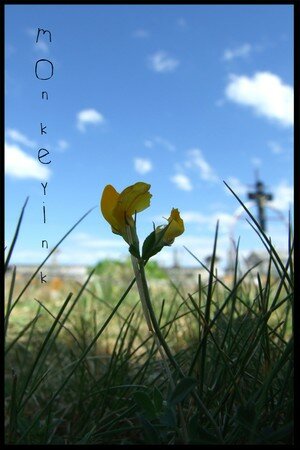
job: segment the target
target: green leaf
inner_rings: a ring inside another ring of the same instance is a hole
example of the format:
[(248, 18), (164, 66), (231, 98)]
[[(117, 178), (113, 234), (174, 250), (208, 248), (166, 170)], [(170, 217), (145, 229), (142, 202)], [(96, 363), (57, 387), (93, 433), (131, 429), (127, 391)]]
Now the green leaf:
[(133, 244), (132, 243), (129, 247), (129, 251), (134, 257), (139, 258), (140, 258), (139, 249)]
[(153, 247), (155, 245), (156, 235), (155, 231), (154, 231), (150, 233), (145, 240), (142, 247), (142, 255), (143, 259), (149, 258), (149, 254), (150, 254)]
[(181, 379), (179, 383), (176, 386), (173, 392), (170, 397), (169, 402), (170, 405), (175, 405), (180, 402), (184, 400), (188, 395), (195, 387), (197, 383), (196, 379), (195, 379), (191, 377), (186, 377), (182, 379)]

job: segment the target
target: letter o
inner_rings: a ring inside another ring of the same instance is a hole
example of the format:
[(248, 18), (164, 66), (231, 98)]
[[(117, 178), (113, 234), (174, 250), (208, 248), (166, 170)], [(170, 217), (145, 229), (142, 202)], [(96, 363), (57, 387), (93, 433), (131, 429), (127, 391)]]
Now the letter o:
[[(43, 80), (47, 80), (53, 77), (54, 68), (52, 62), (46, 59), (41, 59), (37, 61), (35, 65), (35, 74), (38, 79)], [(38, 64), (41, 62), (46, 62), (50, 64), (51, 66), (51, 75), (47, 77), (44, 78), (39, 76), (38, 71)]]

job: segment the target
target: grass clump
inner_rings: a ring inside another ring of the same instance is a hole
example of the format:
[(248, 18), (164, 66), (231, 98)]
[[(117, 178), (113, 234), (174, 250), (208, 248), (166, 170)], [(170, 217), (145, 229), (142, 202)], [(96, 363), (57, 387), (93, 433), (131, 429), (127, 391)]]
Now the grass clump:
[[(198, 288), (190, 293), (183, 285), (176, 285), (170, 281), (165, 287), (151, 291), (153, 309), (162, 338), (170, 352), (170, 356), (163, 360), (152, 334), (148, 332), (132, 273), (124, 267), (118, 268), (120, 276), (127, 271), (123, 281), (128, 286), (106, 287), (112, 269), (111, 263), (105, 262), (92, 269), (84, 283), (62, 283), (54, 298), (44, 297), (34, 284), (35, 277), (45, 260), (26, 283), (18, 278), (18, 267), (6, 271), (5, 348), (5, 438), (7, 444), (163, 444), (167, 445), (184, 444), (286, 444), (293, 444), (293, 304), (294, 280), (292, 232), (289, 236), (289, 256), (287, 261), (282, 261), (272, 243), (248, 211), (250, 223), (264, 244), (269, 256), (268, 270), (261, 274), (259, 264), (241, 274), (237, 247), (236, 263), (229, 282), (219, 277), (215, 269), (215, 259), (218, 237), (217, 226), (210, 267), (205, 267), (209, 280), (204, 283), (199, 275)], [(25, 205), (5, 264), (7, 270), (23, 217)], [(154, 280), (159, 268), (152, 266)], [(151, 273), (150, 261), (145, 273)]]

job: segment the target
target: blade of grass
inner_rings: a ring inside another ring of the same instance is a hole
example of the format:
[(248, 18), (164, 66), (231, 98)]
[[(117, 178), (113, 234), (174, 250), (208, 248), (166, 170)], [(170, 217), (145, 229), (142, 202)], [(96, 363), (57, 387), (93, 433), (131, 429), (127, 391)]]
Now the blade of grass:
[(32, 422), (20, 437), (17, 443), (22, 443), (24, 439), (35, 425), (39, 419), (49, 407), (50, 405), (57, 397), (64, 388), (76, 370), (85, 358), (98, 339), (105, 329), (124, 300), (131, 289), (135, 282), (135, 277), (131, 282), (111, 313), (106, 320), (96, 335), (73, 367), (60, 386), (52, 396), (48, 402), (36, 415)]
[[(58, 320), (61, 316), (63, 311), (61, 313), (59, 318), (54, 316), (54, 324), (58, 324), (58, 328), (56, 332), (54, 332), (54, 326), (53, 331), (53, 336), (50, 341), (50, 335), (49, 337), (49, 341), (48, 345), (44, 347), (45, 349), (41, 355), (38, 363), (39, 365), (37, 369), (35, 378), (33, 378), (33, 372), (31, 375), (32, 379), (32, 383), (38, 387), (39, 383), (37, 385), (36, 383), (39, 376), (39, 368), (42, 367), (49, 353), (52, 346), (56, 340), (59, 333), (60, 333), (61, 329), (66, 327), (64, 325), (73, 309), (81, 296), (86, 286), (94, 273), (94, 268), (89, 274), (85, 282), (82, 286), (79, 292), (75, 298), (71, 306), (65, 315), (62, 321)], [(23, 402), (21, 406), (20, 405), (20, 410), (23, 409), (26, 403), (35, 391), (33, 388), (30, 393)], [(85, 361), (85, 366), (89, 374), (93, 379), (93, 377), (88, 366)], [(78, 343), (77, 338), (76, 341)], [(74, 294), (69, 294), (72, 295)]]
[[(291, 338), (286, 347), (280, 358), (276, 361), (272, 369), (269, 373), (261, 389), (257, 392), (256, 397), (256, 402), (258, 409), (262, 409), (262, 407), (266, 402), (266, 398), (267, 392), (271, 385), (274, 379), (283, 368), (287, 361), (291, 361), (288, 356), (293, 352), (293, 338)], [(249, 443), (251, 443), (255, 436), (259, 420), (259, 416), (257, 415), (253, 423), (251, 432), (249, 440)]]
[(30, 327), (35, 325), (35, 323), (37, 320), (41, 315), (39, 315), (41, 314), (37, 315), (28, 323), (25, 326), (12, 341), (7, 347), (5, 350), (5, 354), (6, 356), (11, 349), (26, 332)]
[(6, 338), (7, 331), (8, 327), (12, 300), (14, 289), (16, 277), (16, 266), (14, 266), (10, 287), (10, 288), (7, 305), (4, 322), (4, 338)]
[(23, 206), (21, 212), (16, 229), (8, 254), (6, 259), (4, 269), (4, 271), (5, 273), (8, 268), (9, 264), (18, 236), (23, 218), (25, 210), (26, 207), (29, 199), (29, 197), (27, 197)]
[(39, 349), (35, 359), (29, 371), (23, 386), (20, 394), (19, 401), (20, 408), (21, 410), (23, 406), (22, 401), (24, 396), (26, 392), (26, 390), (31, 380), (38, 363), (49, 340), (54, 331), (55, 328), (67, 305), (69, 302), (73, 294), (71, 293), (70, 292), (66, 299), (59, 311), (59, 312), (46, 336), (40, 349)]
[(59, 241), (52, 249), (45, 259), (42, 262), (34, 272), (33, 274), (25, 285), (16, 299), (12, 305), (10, 309), (10, 314), (20, 299), (31, 283), (36, 275), (46, 262), (59, 246), (66, 238), (77, 226), (90, 212), (96, 208), (97, 207), (93, 207), (84, 214), (69, 230)]

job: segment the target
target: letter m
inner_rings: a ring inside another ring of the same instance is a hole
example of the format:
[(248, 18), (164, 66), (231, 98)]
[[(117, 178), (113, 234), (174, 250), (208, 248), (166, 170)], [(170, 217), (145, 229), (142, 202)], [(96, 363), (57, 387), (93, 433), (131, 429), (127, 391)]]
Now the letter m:
[(49, 35), (49, 41), (52, 42), (51, 37), (51, 32), (48, 30), (46, 30), (39, 28), (38, 29), (36, 40), (36, 44), (39, 40), (39, 36), (42, 31), (43, 34), (48, 33)]

